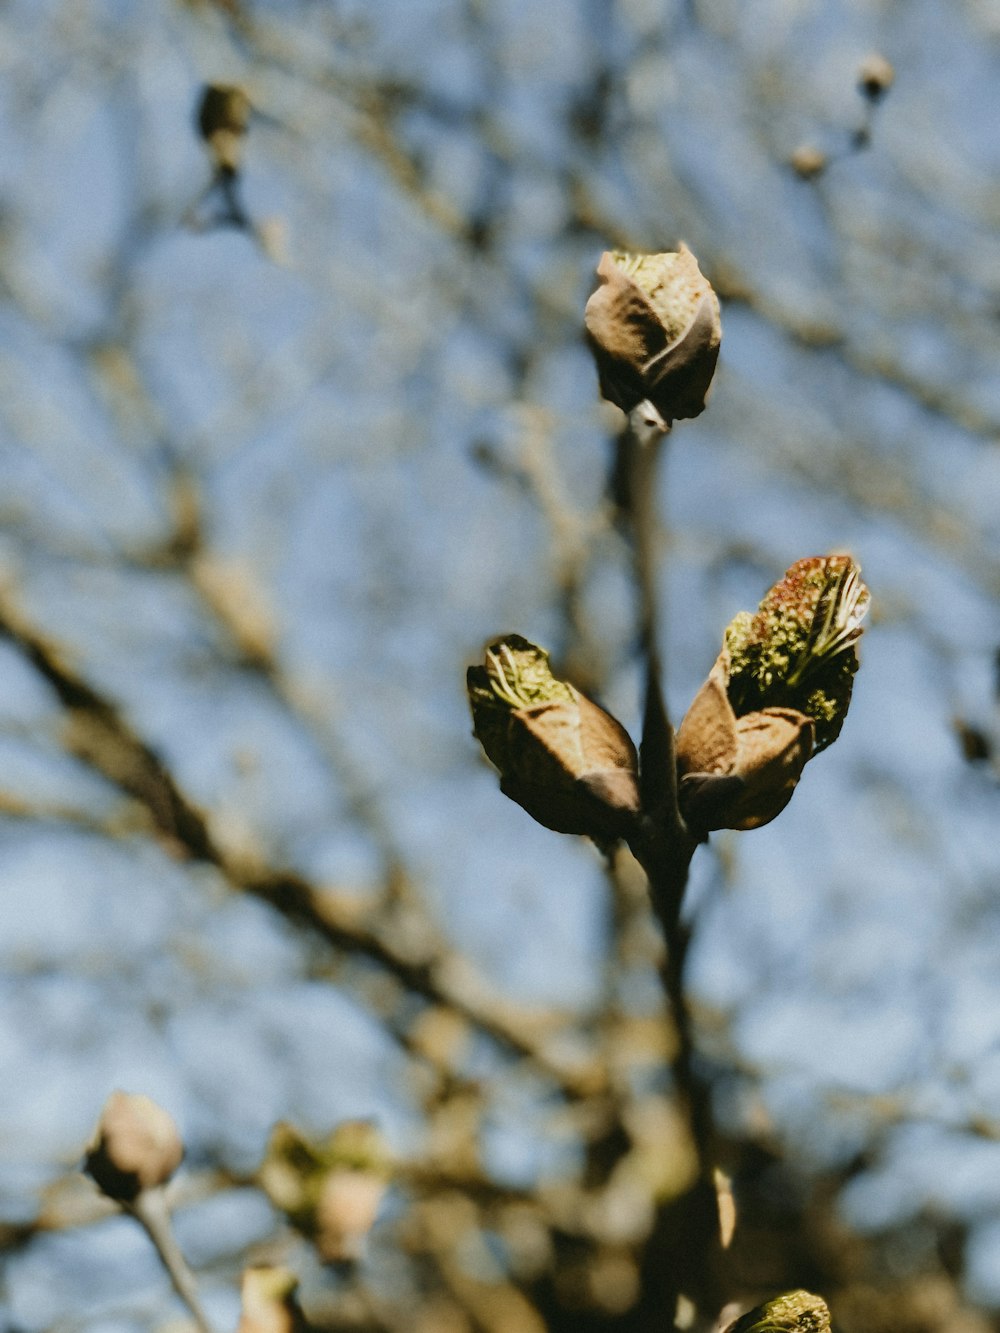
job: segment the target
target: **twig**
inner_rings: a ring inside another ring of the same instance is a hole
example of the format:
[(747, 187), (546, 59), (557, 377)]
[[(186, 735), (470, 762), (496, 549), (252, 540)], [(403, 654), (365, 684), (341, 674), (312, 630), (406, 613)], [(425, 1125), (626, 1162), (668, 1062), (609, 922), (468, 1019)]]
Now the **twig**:
[(215, 1333), (200, 1304), (195, 1278), (182, 1254), (175, 1238), (163, 1189), (142, 1190), (132, 1203), (123, 1206), (127, 1212), (137, 1220), (150, 1238), (177, 1294), (189, 1310), (200, 1333)]
[(718, 1306), (712, 1280), (717, 1247), (716, 1213), (709, 1155), (712, 1127), (708, 1092), (694, 1072), (692, 1025), (682, 986), (690, 933), (680, 914), (692, 856), (698, 844), (686, 826), (678, 806), (674, 734), (664, 696), (656, 551), (658, 528), (656, 505), (659, 461), (670, 428), (650, 402), (642, 402), (630, 414), (628, 431), (622, 441), (627, 485), (626, 512), (631, 528), (634, 575), (638, 601), (639, 640), (646, 668), (644, 716), (640, 753), (640, 781), (644, 811), (640, 832), (629, 844), (647, 875), (652, 903), (667, 944), (662, 977), (679, 1044), (673, 1069), (679, 1100), (689, 1123), (698, 1159), (698, 1176), (691, 1188), (663, 1208), (647, 1248), (642, 1298), (654, 1320), (654, 1304), (671, 1319), (680, 1295), (692, 1296), (702, 1309)]

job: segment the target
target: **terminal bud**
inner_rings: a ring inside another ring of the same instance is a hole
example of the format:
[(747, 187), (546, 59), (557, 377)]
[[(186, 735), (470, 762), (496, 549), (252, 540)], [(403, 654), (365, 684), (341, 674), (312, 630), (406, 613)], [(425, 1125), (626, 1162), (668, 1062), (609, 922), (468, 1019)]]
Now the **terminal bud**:
[(628, 413), (645, 400), (651, 402), (665, 423), (701, 414), (717, 363), (721, 334), (719, 302), (690, 250), (682, 244), (676, 252), (646, 255), (615, 251), (603, 253), (597, 271), (601, 284), (588, 300), (585, 312), (587, 338), (597, 364), (601, 395)]

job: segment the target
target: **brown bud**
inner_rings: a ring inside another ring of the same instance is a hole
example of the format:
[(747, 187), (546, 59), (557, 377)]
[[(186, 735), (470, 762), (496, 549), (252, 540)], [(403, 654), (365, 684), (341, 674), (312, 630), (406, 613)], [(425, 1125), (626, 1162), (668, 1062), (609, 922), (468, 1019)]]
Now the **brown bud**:
[(894, 82), (895, 72), (890, 62), (880, 54), (872, 53), (863, 61), (858, 74), (858, 88), (864, 97), (873, 102), (880, 100), (889, 90)]
[(678, 251), (654, 255), (635, 255), (617, 251), (603, 253), (597, 271), (601, 284), (588, 300), (584, 316), (587, 336), (598, 370), (601, 394), (628, 413), (645, 400), (651, 402), (665, 422), (700, 415), (717, 363), (721, 333), (718, 299), (689, 249), (682, 244)]
[(789, 164), (798, 176), (805, 180), (812, 179), (821, 175), (828, 165), (828, 158), (823, 151), (810, 144), (802, 144), (795, 149), (789, 158)]
[(208, 146), (217, 167), (228, 174), (234, 174), (238, 171), (242, 154), (242, 141), (247, 131), (251, 112), (251, 103), (245, 91), (238, 86), (218, 85), (207, 85), (203, 91), (197, 114), (197, 125), (200, 136)]
[(770, 707), (736, 718), (728, 695), (729, 653), (724, 649), (681, 723), (676, 740), (680, 808), (694, 832), (703, 833), (722, 828), (745, 830), (760, 827), (774, 819), (787, 805), (814, 747), (814, 720), (792, 708)]
[(551, 675), (546, 651), (513, 634), (488, 646), (484, 666), (469, 668), (467, 682), (476, 736), (501, 775), (501, 790), (544, 826), (558, 832), (589, 836), (602, 843), (626, 836), (640, 809), (637, 756), (633, 742), (619, 722), (568, 684)]
[(183, 1146), (173, 1117), (148, 1097), (116, 1091), (107, 1099), (99, 1122), (94, 1142), (87, 1152), (85, 1169), (106, 1196), (122, 1203), (131, 1203), (143, 1191), (166, 1183), (179, 1166), (183, 1156)]

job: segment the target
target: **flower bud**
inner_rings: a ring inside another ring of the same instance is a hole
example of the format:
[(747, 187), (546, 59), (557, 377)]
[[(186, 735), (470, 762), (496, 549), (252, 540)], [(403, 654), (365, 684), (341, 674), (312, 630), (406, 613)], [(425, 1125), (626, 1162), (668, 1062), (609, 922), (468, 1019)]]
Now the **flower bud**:
[(803, 1290), (798, 1290), (783, 1295), (752, 1310), (728, 1326), (724, 1333), (829, 1333), (831, 1326), (829, 1309), (822, 1299)]
[(651, 401), (665, 422), (700, 415), (717, 363), (721, 333), (719, 302), (689, 249), (682, 244), (678, 251), (652, 255), (635, 255), (619, 251), (603, 253), (597, 271), (601, 283), (587, 302), (584, 319), (589, 344), (597, 364), (601, 395), (628, 413), (644, 400)]
[(794, 172), (804, 180), (814, 179), (822, 174), (829, 164), (827, 155), (820, 149), (810, 144), (801, 144), (792, 153), (789, 159), (789, 164)]
[(881, 99), (890, 90), (895, 78), (895, 71), (890, 62), (881, 54), (872, 53), (863, 61), (858, 74), (858, 89), (865, 98), (874, 103)]
[(99, 1121), (94, 1142), (87, 1152), (84, 1168), (105, 1195), (121, 1203), (132, 1203), (143, 1190), (156, 1188), (170, 1179), (183, 1158), (183, 1146), (173, 1117), (148, 1097), (116, 1091), (107, 1099)]
[(286, 1214), (295, 1227), (313, 1240), (320, 1258), (328, 1263), (358, 1260), (389, 1182), (390, 1164), (388, 1152), (377, 1127), (366, 1121), (347, 1121), (322, 1140), (310, 1141), (287, 1123), (275, 1126), (260, 1173), (260, 1183), (274, 1205)]
[(374, 1223), (387, 1186), (385, 1179), (371, 1171), (344, 1168), (330, 1172), (324, 1181), (316, 1207), (316, 1247), (321, 1260), (328, 1263), (357, 1261), (362, 1255), (367, 1237)]
[(870, 598), (857, 565), (846, 555), (799, 560), (767, 594), (755, 615), (741, 612), (727, 628), (722, 652), (678, 730), (676, 745), (681, 812), (695, 833), (721, 828), (748, 830), (768, 823), (787, 805), (807, 761), (837, 738), (846, 715), (858, 662), (856, 646)]
[(241, 1283), (241, 1318), (236, 1333), (295, 1333), (305, 1327), (296, 1299), (297, 1278), (288, 1268), (274, 1266), (247, 1267), (243, 1273)]
[(640, 810), (637, 752), (630, 738), (618, 721), (550, 671), (547, 652), (513, 634), (488, 645), (483, 666), (468, 668), (467, 684), (475, 732), (487, 756), (501, 773), (501, 790), (543, 825), (558, 832), (587, 835), (602, 843), (626, 836)]
[(217, 168), (232, 176), (238, 171), (242, 155), (243, 139), (247, 131), (251, 110), (251, 103), (245, 91), (238, 86), (218, 85), (206, 85), (203, 91), (197, 114), (197, 126), (200, 135), (207, 145)]
[(859, 566), (846, 554), (803, 559), (794, 564), (764, 598), (754, 616), (741, 612), (726, 630), (725, 645), (730, 655), (729, 696), (737, 716), (769, 705), (796, 709), (814, 719), (816, 753), (836, 740), (846, 716), (858, 663), (856, 647), (870, 602), (869, 592), (861, 579)]
[(793, 709), (767, 708), (736, 718), (728, 695), (729, 661), (725, 649), (686, 714), (677, 733), (676, 747), (679, 781), (678, 798), (682, 814), (693, 831), (699, 834), (722, 828), (746, 830), (765, 825), (785, 808), (813, 750), (813, 722), (809, 717)]

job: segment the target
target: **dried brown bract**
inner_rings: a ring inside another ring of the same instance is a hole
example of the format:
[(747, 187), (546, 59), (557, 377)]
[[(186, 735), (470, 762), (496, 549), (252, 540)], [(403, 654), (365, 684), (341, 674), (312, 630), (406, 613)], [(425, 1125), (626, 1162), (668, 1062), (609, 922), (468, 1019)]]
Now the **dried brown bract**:
[(792, 708), (771, 707), (736, 717), (728, 693), (730, 666), (728, 652), (724, 649), (687, 713), (676, 735), (680, 807), (690, 827), (700, 833), (722, 828), (746, 830), (762, 826), (776, 817), (788, 803), (805, 765), (813, 753), (814, 729), (812, 719)]

